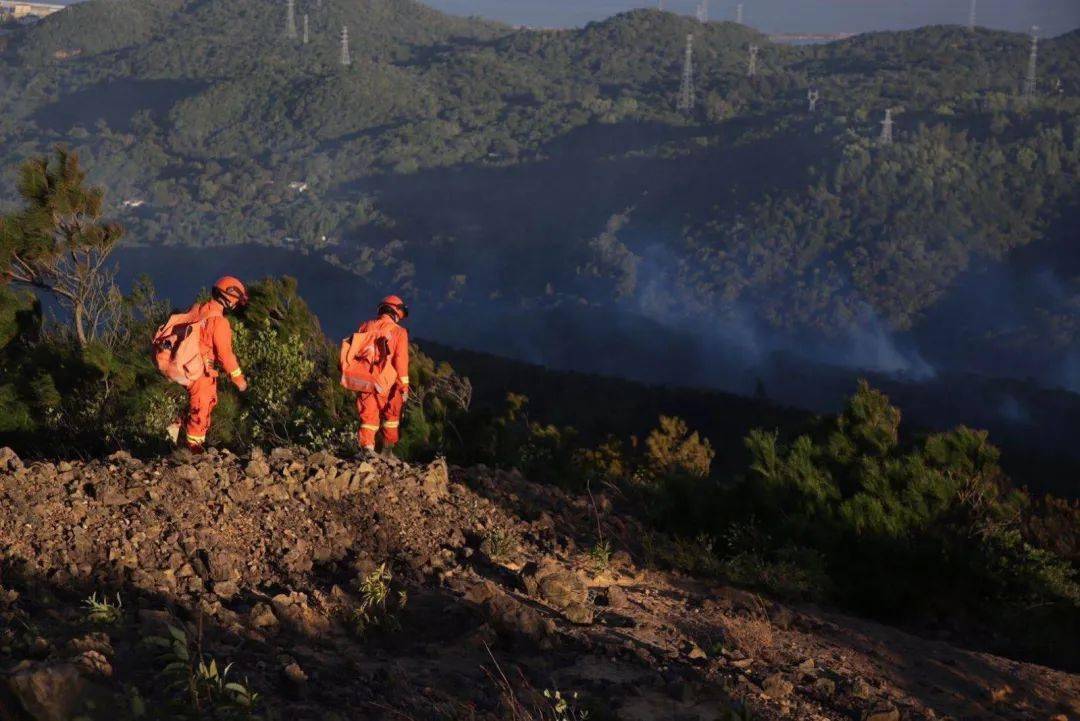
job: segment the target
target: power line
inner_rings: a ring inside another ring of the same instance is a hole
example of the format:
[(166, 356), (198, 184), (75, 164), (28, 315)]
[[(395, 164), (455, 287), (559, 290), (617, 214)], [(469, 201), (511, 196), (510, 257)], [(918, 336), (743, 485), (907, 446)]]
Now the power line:
[(342, 66), (351, 66), (351, 58), (347, 26), (343, 26), (341, 34), (341, 47), (340, 62)]
[(287, 0), (286, 34), (286, 38), (294, 41), (297, 37), (297, 31), (295, 19), (295, 0)]
[(694, 108), (696, 99), (693, 77), (693, 35), (689, 34), (687, 37), (680, 91), (677, 105), (677, 109), (683, 112), (692, 112)]
[(1029, 102), (1034, 101), (1037, 91), (1037, 73), (1038, 51), (1038, 36), (1039, 26), (1033, 26), (1031, 30), (1031, 46), (1026, 77), (1024, 87), (1024, 99)]
[(885, 119), (882, 122), (882, 132), (880, 138), (880, 144), (887, 146), (893, 144), (893, 130), (894, 122), (892, 118), (892, 109), (886, 109)]

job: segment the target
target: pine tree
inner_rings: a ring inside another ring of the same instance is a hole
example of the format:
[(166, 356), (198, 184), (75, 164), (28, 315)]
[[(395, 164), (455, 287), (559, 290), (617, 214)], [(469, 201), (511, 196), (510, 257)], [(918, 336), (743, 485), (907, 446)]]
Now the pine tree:
[(50, 292), (71, 315), (71, 322), (78, 344), (84, 348), (95, 337), (100, 321), (115, 297), (112, 275), (106, 265), (110, 255), (123, 233), (121, 226), (102, 221), (103, 190), (85, 187), (86, 172), (80, 167), (78, 155), (58, 146), (52, 161), (46, 157), (29, 160), (20, 169), (18, 191), (25, 204), (23, 209), (0, 219), (0, 271), (4, 281)]

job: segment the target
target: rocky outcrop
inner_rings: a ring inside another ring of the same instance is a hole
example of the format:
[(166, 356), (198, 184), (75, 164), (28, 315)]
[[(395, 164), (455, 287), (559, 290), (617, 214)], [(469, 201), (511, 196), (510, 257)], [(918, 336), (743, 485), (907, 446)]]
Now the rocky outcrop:
[[(642, 566), (634, 560), (644, 528), (604, 498), (600, 503), (606, 535), (618, 548), (602, 571), (589, 556), (597, 523), (589, 498), (530, 482), (514, 471), (451, 468), (442, 460), (420, 467), (388, 459), (353, 460), (296, 449), (276, 449), (242, 458), (223, 452), (144, 460), (121, 453), (96, 461), (27, 462), (0, 448), (0, 721), (147, 718), (154, 710), (192, 703), (174, 689), (197, 688), (202, 705), (236, 702), (219, 687), (177, 684), (162, 656), (186, 648), (189, 672), (199, 660), (229, 669), (229, 681), (259, 693), (259, 704), (281, 718), (441, 719), (467, 708), (472, 718), (494, 721), (513, 715), (513, 698), (544, 708), (543, 688), (577, 692), (615, 720), (731, 718), (732, 708), (749, 706), (755, 719), (910, 721), (943, 717), (1036, 719), (1024, 709), (1047, 708), (1070, 719), (1080, 714), (1077, 677), (972, 653), (843, 616), (776, 603), (753, 593)], [(986, 694), (970, 692), (985, 678)]]
[(589, 602), (589, 593), (587, 584), (581, 576), (551, 558), (544, 558), (538, 563), (529, 563), (521, 572), (522, 581), (527, 594), (541, 600), (560, 612), (570, 621), (580, 624), (588, 624), (593, 622), (593, 610)]

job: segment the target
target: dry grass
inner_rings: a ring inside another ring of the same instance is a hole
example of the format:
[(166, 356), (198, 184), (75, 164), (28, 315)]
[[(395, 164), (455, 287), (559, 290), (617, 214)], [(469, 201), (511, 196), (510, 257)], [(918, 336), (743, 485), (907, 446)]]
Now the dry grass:
[(485, 643), (485, 648), (492, 663), (492, 668), (483, 667), (484, 671), (499, 690), (500, 701), (505, 721), (588, 721), (589, 713), (578, 706), (576, 694), (564, 696), (558, 691), (546, 690), (540, 693), (531, 685), (519, 669), (517, 673), (517, 683), (511, 683), (489, 648)]
[(724, 634), (730, 645), (751, 657), (760, 656), (761, 652), (774, 647), (775, 641), (772, 625), (766, 617), (756, 614), (746, 617), (725, 613), (719, 618)]

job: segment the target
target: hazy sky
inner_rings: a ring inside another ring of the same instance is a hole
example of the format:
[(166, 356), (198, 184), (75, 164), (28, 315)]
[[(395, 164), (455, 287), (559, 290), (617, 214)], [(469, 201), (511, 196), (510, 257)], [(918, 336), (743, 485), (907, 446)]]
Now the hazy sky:
[[(873, 30), (909, 28), (930, 24), (967, 23), (970, 0), (709, 0), (710, 19), (734, 19), (736, 5), (741, 1), (744, 6), (744, 22), (765, 31), (855, 32)], [(551, 26), (579, 25), (632, 8), (656, 6), (656, 0), (475, 0), (426, 0), (428, 4), (448, 12), (465, 15), (476, 14), (516, 24)], [(1026, 30), (1033, 24), (1040, 25), (1043, 36), (1054, 36), (1080, 27), (1080, 0), (977, 0), (977, 17), (980, 25), (1009, 30)], [(692, 15), (698, 0), (664, 0), (665, 8)]]

